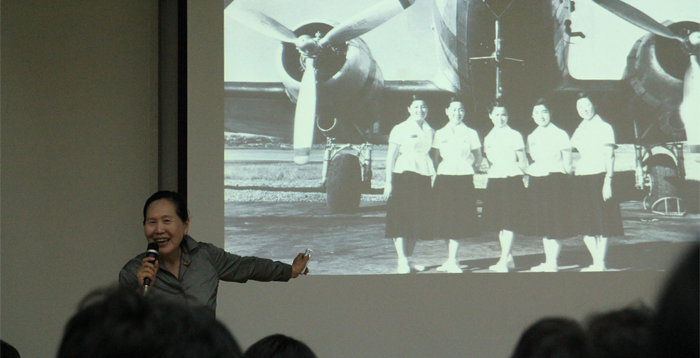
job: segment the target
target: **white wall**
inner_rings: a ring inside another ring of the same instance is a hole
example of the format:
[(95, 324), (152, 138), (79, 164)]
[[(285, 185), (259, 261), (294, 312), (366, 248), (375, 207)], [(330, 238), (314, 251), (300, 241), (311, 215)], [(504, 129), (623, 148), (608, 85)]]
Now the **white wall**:
[(137, 0), (115, 1), (51, 1), (5, 0), (2, 4), (1, 36), (2, 152), (1, 287), (1, 337), (18, 348), (23, 357), (54, 357), (65, 324), (81, 298), (95, 287), (115, 283), (120, 267), (144, 247), (140, 213), (145, 198), (157, 188), (157, 2)]

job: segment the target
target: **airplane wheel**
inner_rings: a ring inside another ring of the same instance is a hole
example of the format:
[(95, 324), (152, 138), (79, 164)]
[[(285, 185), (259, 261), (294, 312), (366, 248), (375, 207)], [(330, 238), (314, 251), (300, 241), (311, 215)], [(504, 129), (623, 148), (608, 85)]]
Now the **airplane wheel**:
[(326, 186), (327, 200), (329, 207), (333, 213), (347, 213), (354, 212), (359, 206), (361, 195), (361, 168), (359, 162), (359, 158), (350, 154), (340, 154), (332, 160), (329, 166)]
[(658, 199), (666, 197), (679, 197), (678, 187), (673, 183), (678, 180), (678, 170), (674, 162), (669, 157), (668, 160), (659, 160), (649, 165), (650, 187), (649, 194), (645, 199), (645, 209), (651, 209), (651, 205)]

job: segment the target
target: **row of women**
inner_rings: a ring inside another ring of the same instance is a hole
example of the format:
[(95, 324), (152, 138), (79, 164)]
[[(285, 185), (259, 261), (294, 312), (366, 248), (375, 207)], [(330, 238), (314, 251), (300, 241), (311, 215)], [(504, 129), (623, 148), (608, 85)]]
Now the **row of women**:
[[(576, 108), (582, 120), (572, 137), (552, 123), (549, 104), (541, 99), (533, 106), (532, 117), (538, 127), (527, 137), (527, 147), (521, 134), (508, 125), (508, 110), (503, 103), (494, 102), (487, 111), (494, 127), (484, 139), (483, 154), (488, 162), (488, 180), (480, 227), (473, 178), (482, 163), (482, 146), (477, 132), (463, 124), (465, 109), (461, 102), (453, 100), (445, 110), (450, 122), (436, 132), (425, 122), (429, 110), (425, 101), (415, 97), (408, 108), (409, 118), (395, 126), (390, 133), (384, 194), (388, 201), (385, 237), (393, 239), (398, 258), (397, 273), (425, 270), (424, 266), (416, 264), (411, 258), (417, 241), (434, 238), (448, 239), (448, 259), (436, 270), (456, 273), (463, 271), (457, 258), (459, 240), (476, 236), (484, 227), (497, 233), (501, 248), (500, 259), (488, 269), (497, 272), (507, 272), (515, 268), (512, 251), (515, 233), (542, 239), (546, 261), (530, 269), (539, 272), (557, 272), (562, 239), (582, 235), (585, 245), (591, 254), (593, 263), (581, 271), (604, 271), (609, 237), (624, 235), (619, 204), (611, 200), (615, 142), (613, 128), (598, 115), (589, 95), (582, 92), (577, 99)], [(580, 153), (575, 170), (572, 165), (572, 147)], [(533, 162), (529, 165), (528, 153)]]

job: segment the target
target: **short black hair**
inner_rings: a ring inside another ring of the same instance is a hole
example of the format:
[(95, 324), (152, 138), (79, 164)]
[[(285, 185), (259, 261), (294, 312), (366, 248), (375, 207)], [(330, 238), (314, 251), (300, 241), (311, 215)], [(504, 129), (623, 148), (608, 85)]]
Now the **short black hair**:
[(638, 303), (624, 308), (591, 315), (587, 320), (586, 327), (593, 355), (600, 358), (647, 357), (651, 325), (654, 314), (653, 310), (642, 303)]
[(244, 358), (316, 358), (315, 354), (307, 345), (300, 341), (290, 337), (280, 334), (275, 334), (266, 337), (260, 340), (248, 348), (244, 354)]
[(120, 288), (110, 288), (93, 291), (81, 302), (79, 310), (67, 323), (57, 357), (62, 358), (84, 358), (91, 357), (114, 358), (120, 357), (143, 358), (159, 357), (168, 358), (233, 358), (242, 356), (239, 346), (227, 328), (208, 311), (190, 307), (152, 295), (145, 297), (130, 289)]
[(539, 105), (545, 106), (547, 109), (551, 111), (550, 105), (548, 100), (544, 98), (539, 98), (535, 103), (533, 106), (533, 108)]
[(515, 348), (511, 358), (530, 358), (534, 357), (545, 358), (588, 358), (589, 354), (585, 330), (578, 322), (570, 318), (558, 317), (548, 317), (539, 320), (532, 324), (524, 331)]
[(579, 92), (576, 96), (576, 102), (581, 99), (588, 99), (591, 103), (592, 104), (594, 109), (597, 109), (597, 102), (598, 98), (591, 93), (589, 92)]
[(177, 215), (182, 221), (183, 223), (189, 220), (189, 211), (187, 207), (187, 204), (184, 198), (176, 192), (172, 191), (158, 191), (149, 197), (146, 201), (143, 210), (143, 222), (145, 225), (146, 216), (148, 207), (155, 201), (165, 199), (172, 203), (175, 207), (175, 211)]
[(697, 357), (700, 349), (700, 328), (698, 324), (700, 317), (700, 308), (698, 304), (700, 300), (700, 246), (697, 242), (698, 238), (696, 235), (696, 243), (685, 252), (666, 281), (658, 301), (657, 313), (651, 327), (651, 352), (650, 357), (655, 358), (672, 357), (676, 358)]
[(411, 97), (411, 102), (410, 100), (409, 106), (415, 101), (421, 101), (426, 102), (425, 98), (419, 94), (413, 94)]
[(506, 104), (502, 101), (497, 100), (493, 102), (487, 107), (487, 109), (489, 114), (491, 114), (492, 113), (494, 108), (498, 107), (505, 108), (507, 112), (508, 110), (508, 108)]
[(20, 358), (20, 355), (17, 349), (8, 343), (3, 340), (0, 340), (0, 357), (5, 358)]

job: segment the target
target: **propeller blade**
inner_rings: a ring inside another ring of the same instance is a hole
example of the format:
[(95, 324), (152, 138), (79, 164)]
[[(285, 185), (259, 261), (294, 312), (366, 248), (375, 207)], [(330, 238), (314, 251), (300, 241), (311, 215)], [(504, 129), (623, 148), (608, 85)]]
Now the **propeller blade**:
[(289, 29), (274, 19), (258, 11), (239, 7), (232, 7), (230, 11), (227, 12), (233, 19), (246, 26), (262, 34), (276, 39), (283, 42), (295, 43), (297, 36)]
[(689, 144), (700, 145), (700, 65), (698, 62), (698, 56), (690, 54), (689, 59), (690, 62), (685, 74), (683, 88), (683, 98), (679, 110), (681, 119), (684, 123), (687, 139)]
[(385, 0), (365, 10), (346, 20), (328, 32), (324, 38), (320, 40), (320, 44), (324, 46), (328, 44), (337, 44), (345, 42), (355, 38), (379, 26), (404, 10), (413, 4), (415, 0)]
[(636, 8), (620, 0), (592, 0), (602, 7), (619, 17), (645, 30), (660, 36), (673, 39), (684, 42), (685, 38), (677, 35), (663, 25)]
[(305, 61), (305, 71), (301, 81), (295, 112), (294, 127), (294, 161), (298, 164), (306, 164), (309, 160), (310, 150), (313, 143), (313, 139), (317, 106), (316, 70), (314, 66), (314, 58), (308, 57)]

